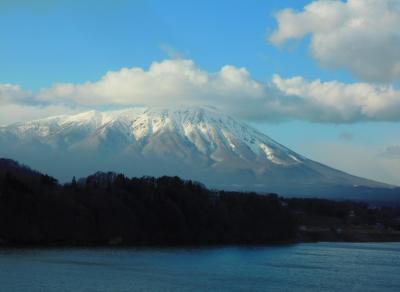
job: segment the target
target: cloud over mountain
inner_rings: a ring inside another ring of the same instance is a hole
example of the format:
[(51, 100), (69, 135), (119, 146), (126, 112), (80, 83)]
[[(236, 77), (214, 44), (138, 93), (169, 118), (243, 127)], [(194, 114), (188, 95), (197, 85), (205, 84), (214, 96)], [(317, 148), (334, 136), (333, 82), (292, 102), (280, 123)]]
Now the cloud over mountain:
[(301, 39), (309, 35), (311, 39), (310, 47), (312, 55), (322, 66), (329, 68), (339, 68), (346, 69), (356, 76), (364, 80), (372, 82), (386, 82), (400, 79), (400, 35), (399, 31), (400, 23), (400, 2), (396, 0), (358, 0), (336, 1), (316, 0), (305, 6), (302, 11), (296, 11), (292, 9), (285, 9), (280, 11), (275, 15), (279, 26), (272, 34), (269, 39), (274, 45), (281, 45), (291, 39)]
[(28, 102), (30, 95), (29, 93), (24, 91), (20, 86), (13, 84), (0, 84), (0, 105), (11, 103), (21, 103)]
[(197, 67), (192, 60), (178, 59), (152, 63), (148, 70), (139, 67), (125, 68), (118, 71), (109, 71), (98, 81), (79, 84), (66, 83), (58, 84), (51, 88), (43, 90), (39, 95), (40, 99), (44, 101), (73, 103), (92, 106), (100, 105), (132, 105), (136, 104), (159, 105), (178, 103), (200, 103), (228, 101), (233, 99), (246, 98), (262, 98), (264, 94), (263, 85), (251, 78), (249, 72), (244, 68), (240, 68), (228, 65), (224, 66), (216, 73), (210, 73)]
[(0, 114), (5, 114), (6, 106), (23, 107), (25, 111), (30, 109), (34, 112), (39, 107), (48, 111), (54, 110), (58, 112), (64, 108), (69, 112), (79, 109), (135, 106), (140, 105), (150, 106), (191, 105), (201, 105), (210, 104), (242, 119), (257, 121), (275, 121), (293, 119), (327, 123), (349, 123), (367, 120), (372, 121), (400, 121), (400, 91), (393, 86), (374, 85), (363, 82), (348, 84), (335, 81), (323, 82), (319, 80), (309, 81), (300, 76), (285, 79), (276, 74), (269, 82), (261, 82), (253, 78), (246, 68), (226, 65), (216, 72), (209, 72), (200, 68), (191, 60), (176, 59), (152, 63), (148, 69), (138, 67), (124, 68), (118, 71), (109, 71), (100, 80), (82, 83), (60, 83), (35, 93), (23, 91), (18, 85), (0, 85), (0, 102), (4, 104), (0, 109)]

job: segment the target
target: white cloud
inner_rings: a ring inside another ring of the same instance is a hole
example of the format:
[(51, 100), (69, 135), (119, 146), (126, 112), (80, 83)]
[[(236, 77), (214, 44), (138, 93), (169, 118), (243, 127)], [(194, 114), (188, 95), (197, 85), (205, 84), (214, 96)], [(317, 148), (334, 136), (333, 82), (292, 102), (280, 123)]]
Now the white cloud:
[(278, 29), (270, 36), (269, 40), (276, 45), (280, 45), (291, 39), (301, 39), (308, 35), (311, 36), (311, 49), (312, 55), (323, 66), (330, 68), (342, 68), (350, 70), (354, 75), (367, 81), (380, 82), (386, 82), (400, 79), (400, 0), (350, 0), (346, 1), (316, 0), (305, 6), (302, 11), (295, 11), (291, 9), (285, 9), (277, 13)]
[[(365, 83), (357, 83), (347, 84), (335, 81), (323, 82), (316, 80), (310, 82), (301, 77), (295, 77), (287, 79), (283, 79), (276, 75), (273, 79), (272, 83), (278, 90), (280, 95), (291, 97), (291, 101), (287, 104), (286, 109), (290, 109), (287, 115), (306, 120), (320, 122), (330, 122), (339, 123), (354, 122), (366, 120), (385, 121), (400, 121), (400, 91), (396, 90), (393, 86), (378, 86)], [(280, 102), (284, 100), (281, 96)]]
[(124, 106), (145, 105), (149, 106), (191, 104), (211, 104), (239, 117), (254, 120), (269, 120), (298, 119), (316, 122), (323, 122), (346, 123), (364, 120), (400, 120), (400, 93), (392, 86), (379, 86), (362, 83), (345, 84), (336, 81), (324, 82), (317, 80), (311, 82), (299, 77), (284, 79), (276, 74), (269, 83), (262, 83), (252, 78), (247, 70), (229, 65), (223, 66), (217, 73), (210, 73), (198, 68), (193, 61), (179, 59), (153, 63), (147, 71), (139, 67), (129, 68), (124, 68), (119, 71), (110, 71), (98, 81), (79, 84), (58, 84), (51, 88), (42, 90), (38, 96), (41, 101), (52, 104), (63, 103), (78, 106)]
[(52, 105), (42, 106), (34, 105), (12, 104), (0, 105), (0, 126), (18, 122), (30, 121), (31, 120), (43, 118), (51, 116), (58, 115), (70, 114), (80, 112), (84, 110), (77, 108), (72, 108), (60, 105)]
[[(213, 105), (234, 116), (253, 121), (273, 121), (291, 119), (328, 123), (349, 123), (367, 120), (372, 121), (400, 121), (400, 92), (392, 86), (381, 86), (364, 83), (345, 84), (335, 81), (323, 82), (319, 80), (309, 81), (299, 76), (286, 79), (276, 75), (268, 83), (254, 80), (246, 69), (228, 65), (213, 73), (198, 68), (193, 61), (178, 59), (153, 63), (147, 70), (139, 67), (125, 68), (118, 71), (109, 71), (98, 81), (77, 84), (71, 83), (57, 84), (50, 88), (43, 89), (36, 93), (25, 92), (19, 86), (6, 84), (0, 86), (0, 106), (3, 113), (1, 120), (5, 121), (7, 116), (11, 118), (15, 116), (6, 111), (5, 106), (17, 106), (21, 113), (31, 111), (36, 113), (41, 110), (45, 113), (56, 112), (60, 109), (71, 109), (121, 107), (142, 105), (147, 106), (202, 105)], [(27, 116), (34, 116), (26, 113)]]
[(13, 84), (0, 84), (0, 105), (4, 104), (13, 103), (18, 103), (22, 102), (23, 103), (28, 101), (31, 94), (30, 93), (23, 90), (20, 86)]
[(82, 111), (82, 108), (78, 108), (68, 107), (61, 104), (47, 104), (40, 101), (34, 93), (23, 90), (19, 85), (13, 84), (0, 84), (0, 126), (16, 122), (21, 122), (55, 115), (75, 113), (75, 112)]
[(43, 90), (39, 95), (42, 101), (57, 102), (61, 101), (93, 106), (100, 105), (135, 105), (139, 104), (150, 105), (164, 105), (184, 103), (208, 103), (226, 101), (236, 98), (261, 98), (264, 93), (262, 85), (251, 78), (249, 72), (244, 68), (239, 68), (229, 65), (222, 67), (220, 71), (212, 73), (199, 69), (192, 60), (168, 60), (153, 63), (147, 71), (139, 67), (129, 68), (124, 68), (119, 71), (109, 71), (99, 81), (80, 84), (58, 84), (51, 88)]

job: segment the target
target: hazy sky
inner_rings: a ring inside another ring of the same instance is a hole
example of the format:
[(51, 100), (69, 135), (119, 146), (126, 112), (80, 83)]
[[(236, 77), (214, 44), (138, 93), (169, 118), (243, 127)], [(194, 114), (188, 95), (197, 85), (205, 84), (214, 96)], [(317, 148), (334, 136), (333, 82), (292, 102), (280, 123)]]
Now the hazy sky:
[(212, 104), (252, 124), (279, 142), (308, 157), (358, 175), (400, 185), (400, 2), (396, 0), (294, 1), (142, 1), (106, 0), (56, 1), (0, 0), (0, 124), (57, 114), (81, 111), (89, 108), (104, 109), (137, 105)]

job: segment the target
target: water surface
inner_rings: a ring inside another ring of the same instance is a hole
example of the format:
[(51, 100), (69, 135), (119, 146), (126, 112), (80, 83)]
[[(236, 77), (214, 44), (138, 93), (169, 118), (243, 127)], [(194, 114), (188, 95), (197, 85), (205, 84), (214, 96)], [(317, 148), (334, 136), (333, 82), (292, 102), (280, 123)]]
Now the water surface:
[(0, 283), (1, 291), (400, 291), (400, 243), (314, 243), (294, 245), (253, 247), (174, 248), (97, 249), (44, 249), (0, 250)]

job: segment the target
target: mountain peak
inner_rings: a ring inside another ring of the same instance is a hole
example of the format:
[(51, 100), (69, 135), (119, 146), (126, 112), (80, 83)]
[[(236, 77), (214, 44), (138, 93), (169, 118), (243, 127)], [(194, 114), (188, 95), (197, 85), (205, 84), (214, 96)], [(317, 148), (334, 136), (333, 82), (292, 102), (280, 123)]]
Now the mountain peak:
[(274, 191), (285, 193), (292, 193), (300, 190), (312, 193), (338, 186), (370, 186), (387, 187), (386, 185), (353, 176), (310, 160), (280, 144), (264, 134), (210, 106), (179, 106), (177, 107), (142, 107), (102, 112), (98, 111), (89, 111), (69, 116), (60, 116), (2, 127), (0, 127), (0, 155), (14, 158), (25, 162), (43, 171), (57, 174), (59, 178), (68, 180), (74, 175), (86, 175), (98, 170), (123, 172), (129, 175), (175, 175), (204, 182), (207, 186), (232, 189), (236, 187), (240, 189)]

